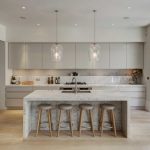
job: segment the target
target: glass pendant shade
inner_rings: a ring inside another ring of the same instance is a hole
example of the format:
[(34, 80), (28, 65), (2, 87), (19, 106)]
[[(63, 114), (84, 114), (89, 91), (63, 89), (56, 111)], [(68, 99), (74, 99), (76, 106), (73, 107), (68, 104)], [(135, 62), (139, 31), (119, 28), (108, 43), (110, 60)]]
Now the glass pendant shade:
[(56, 43), (52, 45), (51, 48), (51, 59), (54, 61), (61, 61), (63, 54), (63, 46), (59, 44)]
[(99, 61), (100, 59), (100, 52), (101, 48), (100, 45), (95, 42), (96, 36), (95, 37), (96, 29), (96, 23), (95, 16), (96, 10), (93, 10), (94, 17), (93, 28), (94, 26), (93, 31), (93, 42), (90, 46), (90, 60), (93, 61)]
[(100, 59), (100, 52), (101, 48), (99, 44), (93, 43), (90, 45), (90, 57), (91, 61), (99, 61)]
[(57, 17), (58, 13), (58, 10), (55, 10), (56, 16), (56, 43), (51, 46), (51, 57), (52, 61), (61, 61), (63, 54), (63, 46), (61, 45), (57, 42), (58, 40), (58, 17), (57, 19), (58, 15)]

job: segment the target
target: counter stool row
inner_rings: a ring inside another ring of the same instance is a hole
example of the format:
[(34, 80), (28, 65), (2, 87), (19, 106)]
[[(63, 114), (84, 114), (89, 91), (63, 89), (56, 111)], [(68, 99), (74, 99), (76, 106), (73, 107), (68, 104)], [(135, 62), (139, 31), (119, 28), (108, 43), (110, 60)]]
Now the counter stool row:
[[(115, 136), (117, 135), (116, 132), (115, 116), (114, 112), (115, 106), (110, 104), (104, 104), (100, 105), (100, 118), (99, 127), (100, 133), (102, 136), (103, 130), (105, 126), (104, 116), (106, 112), (108, 113), (109, 117), (110, 128), (112, 128)], [(39, 105), (38, 106), (38, 116), (37, 129), (36, 136), (38, 135), (42, 122), (41, 123), (42, 112), (45, 111), (46, 111), (48, 123), (49, 133), (50, 136), (52, 136), (52, 113), (51, 115), (52, 105), (50, 104), (41, 104)], [(65, 123), (69, 123), (70, 128), (71, 136), (73, 136), (73, 131), (72, 116), (72, 112), (73, 106), (70, 104), (61, 104), (58, 106), (59, 110), (59, 118), (57, 132), (57, 136), (59, 136), (61, 124), (64, 120), (62, 120), (62, 115), (63, 111), (64, 111), (68, 112), (66, 113), (69, 121)], [(81, 104), (79, 105), (80, 111), (79, 128), (79, 137), (81, 134), (83, 121), (83, 113), (86, 112), (87, 112), (89, 118), (89, 122), (88, 123), (90, 124), (93, 135), (94, 136), (95, 136), (93, 122), (93, 114), (92, 109), (93, 111), (93, 106), (90, 104)]]

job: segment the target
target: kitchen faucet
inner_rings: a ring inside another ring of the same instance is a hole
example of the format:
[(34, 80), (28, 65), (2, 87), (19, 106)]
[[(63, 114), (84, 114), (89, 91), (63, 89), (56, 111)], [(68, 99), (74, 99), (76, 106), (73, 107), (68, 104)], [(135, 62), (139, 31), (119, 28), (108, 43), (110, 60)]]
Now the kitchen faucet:
[(77, 87), (77, 81), (76, 77), (73, 77), (72, 79), (72, 83), (75, 83), (75, 89), (74, 90), (76, 94), (78, 90)]

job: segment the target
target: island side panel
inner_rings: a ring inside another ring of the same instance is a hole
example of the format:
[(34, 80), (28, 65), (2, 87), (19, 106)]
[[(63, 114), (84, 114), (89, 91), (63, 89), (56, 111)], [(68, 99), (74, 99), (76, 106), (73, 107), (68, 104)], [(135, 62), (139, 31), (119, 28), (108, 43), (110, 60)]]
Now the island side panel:
[(31, 102), (30, 101), (26, 101), (24, 98), (23, 107), (23, 139), (25, 139), (29, 136), (30, 132), (32, 130), (31, 123), (32, 125), (31, 119), (32, 115), (31, 114)]
[(129, 124), (130, 116), (129, 118), (130, 114), (129, 103), (128, 101), (122, 101), (122, 129), (124, 136), (128, 138), (129, 136)]

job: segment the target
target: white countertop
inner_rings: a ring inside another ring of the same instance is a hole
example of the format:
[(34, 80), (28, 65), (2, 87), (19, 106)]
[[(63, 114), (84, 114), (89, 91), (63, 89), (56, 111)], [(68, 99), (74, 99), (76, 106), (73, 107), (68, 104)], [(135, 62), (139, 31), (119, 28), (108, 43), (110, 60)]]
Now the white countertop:
[[(92, 87), (106, 87), (104, 86), (108, 87), (106, 86), (115, 87), (145, 87), (145, 85), (143, 84), (134, 84), (136, 85), (130, 84), (88, 84), (84, 85), (77, 85), (79, 87), (91, 86)], [(70, 87), (74, 87), (76, 85), (71, 85), (61, 84), (41, 84), (27, 85), (17, 85), (9, 84), (11, 85), (6, 85), (6, 87), (66, 87), (66, 86)]]
[(124, 96), (121, 92), (117, 91), (113, 91), (97, 90), (92, 90), (91, 93), (76, 93), (78, 94), (72, 93), (61, 93), (61, 91), (57, 90), (37, 90), (33, 92), (25, 97), (24, 98), (24, 102), (29, 101), (47, 101), (128, 101), (128, 97)]

